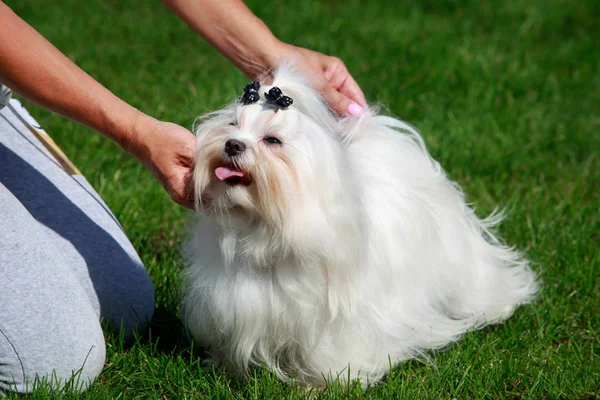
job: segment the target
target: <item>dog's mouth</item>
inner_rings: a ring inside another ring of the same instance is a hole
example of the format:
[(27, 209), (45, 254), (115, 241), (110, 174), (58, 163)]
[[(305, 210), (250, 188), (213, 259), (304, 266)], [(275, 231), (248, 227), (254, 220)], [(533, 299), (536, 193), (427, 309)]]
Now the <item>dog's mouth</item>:
[(215, 174), (218, 179), (222, 181), (231, 186), (239, 185), (248, 186), (252, 183), (252, 179), (250, 175), (242, 170), (233, 165), (229, 164), (224, 164), (215, 169)]

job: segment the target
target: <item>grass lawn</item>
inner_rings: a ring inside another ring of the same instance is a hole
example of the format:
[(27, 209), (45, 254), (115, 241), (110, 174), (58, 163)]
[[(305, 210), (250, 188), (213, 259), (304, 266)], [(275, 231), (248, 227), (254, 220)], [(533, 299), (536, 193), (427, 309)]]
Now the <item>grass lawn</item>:
[[(404, 398), (409, 399), (468, 398), (589, 399), (600, 397), (600, 3), (596, 0), (462, 1), (455, 0), (393, 1), (248, 1), (248, 5), (282, 40), (342, 57), (370, 100), (386, 105), (391, 113), (419, 127), (432, 154), (462, 186), (481, 217), (498, 206), (507, 208), (511, 214), (499, 230), (507, 242), (523, 249), (543, 278), (543, 289), (536, 303), (519, 309), (507, 323), (472, 333), (444, 352), (434, 354), (435, 366), (416, 362), (401, 363), (382, 384), (363, 393), (358, 386), (335, 385), (313, 393), (311, 398)], [(237, 381), (227, 374), (201, 371), (199, 353), (184, 333), (178, 318), (178, 274), (183, 264), (178, 252), (189, 213), (172, 203), (162, 188), (141, 165), (98, 134), (28, 103), (29, 110), (82, 171), (118, 217), (149, 270), (157, 292), (156, 315), (150, 332), (128, 347), (107, 336), (107, 366), (96, 383), (85, 394), (37, 392), (30, 398), (88, 398), (92, 399), (307, 398), (308, 392), (282, 384), (266, 371), (258, 370), (252, 379)], [(157, 0), (64, 0), (59, 2), (7, 0), (7, 4), (77, 63), (122, 98), (149, 114), (190, 128), (195, 116), (220, 107), (238, 95), (247, 79), (177, 19)]]

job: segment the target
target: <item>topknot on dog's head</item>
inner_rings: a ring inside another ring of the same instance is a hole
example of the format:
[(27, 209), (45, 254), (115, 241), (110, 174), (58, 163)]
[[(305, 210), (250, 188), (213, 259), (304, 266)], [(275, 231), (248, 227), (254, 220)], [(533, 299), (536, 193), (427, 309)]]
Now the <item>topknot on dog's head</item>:
[[(263, 92), (267, 92), (273, 87), (278, 87), (284, 95), (291, 97), (294, 103), (288, 108), (295, 109), (311, 118), (321, 126), (332, 132), (335, 132), (336, 120), (325, 100), (306, 78), (299, 73), (293, 64), (287, 63), (278, 67), (272, 75), (273, 78), (271, 84), (262, 83), (260, 92), (262, 98)], [(260, 79), (264, 82), (267, 79)]]

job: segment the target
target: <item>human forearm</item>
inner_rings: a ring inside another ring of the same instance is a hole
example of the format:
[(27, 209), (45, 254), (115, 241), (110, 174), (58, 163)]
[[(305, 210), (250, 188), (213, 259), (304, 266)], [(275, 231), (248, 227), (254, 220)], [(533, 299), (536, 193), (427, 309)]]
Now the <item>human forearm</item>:
[(118, 98), (78, 67), (38, 33), (15, 14), (4, 4), (0, 2), (0, 60), (0, 81), (12, 88), (15, 92), (44, 107), (83, 124), (105, 135), (120, 144), (125, 150), (129, 150), (129, 143), (135, 127), (143, 124), (148, 117)]
[(253, 79), (274, 67), (278, 58), (281, 56), (284, 46), (271, 32), (267, 26), (247, 8), (241, 0), (162, 0), (170, 9), (249, 77)]
[(249, 10), (241, 0), (162, 0), (167, 6), (214, 47), (231, 61), (250, 78), (254, 79), (272, 71), (283, 63), (292, 63), (324, 97), (333, 109), (341, 116), (350, 115), (359, 116), (366, 103), (363, 92), (340, 59), (293, 46), (279, 41), (270, 31), (266, 25)]

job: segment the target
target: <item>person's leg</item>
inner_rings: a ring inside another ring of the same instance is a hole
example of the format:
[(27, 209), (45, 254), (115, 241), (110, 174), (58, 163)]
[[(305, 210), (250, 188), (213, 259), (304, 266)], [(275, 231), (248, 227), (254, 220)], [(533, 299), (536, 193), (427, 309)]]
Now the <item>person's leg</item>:
[(127, 338), (136, 330), (144, 329), (151, 318), (154, 307), (154, 293), (150, 279), (134, 249), (116, 219), (82, 175), (69, 175), (51, 154), (31, 132), (29, 125), (38, 125), (15, 100), (0, 110), (0, 398), (3, 391), (30, 392), (32, 380), (36, 377), (53, 381), (53, 376), (61, 381), (61, 386), (75, 372), (82, 389), (101, 372), (105, 355), (104, 340), (98, 319), (103, 318), (117, 328), (122, 324)]
[(97, 315), (106, 320), (117, 329), (122, 325), (127, 337), (131, 337), (135, 329), (144, 329), (151, 318), (154, 308), (154, 292), (150, 279), (133, 247), (114, 216), (82, 175), (69, 175), (32, 133), (27, 125), (38, 127), (36, 123), (14, 98), (0, 113), (0, 181), (40, 224), (41, 229), (61, 254), (84, 290)]
[(0, 230), (0, 397), (7, 391), (22, 393), (31, 391), (36, 378), (44, 380), (56, 387), (62, 386), (76, 373), (72, 383), (82, 390), (101, 373), (105, 357), (105, 346), (102, 330), (97, 316), (79, 281), (59, 249), (37, 222), (10, 192), (0, 183), (0, 219), (2, 226)]

